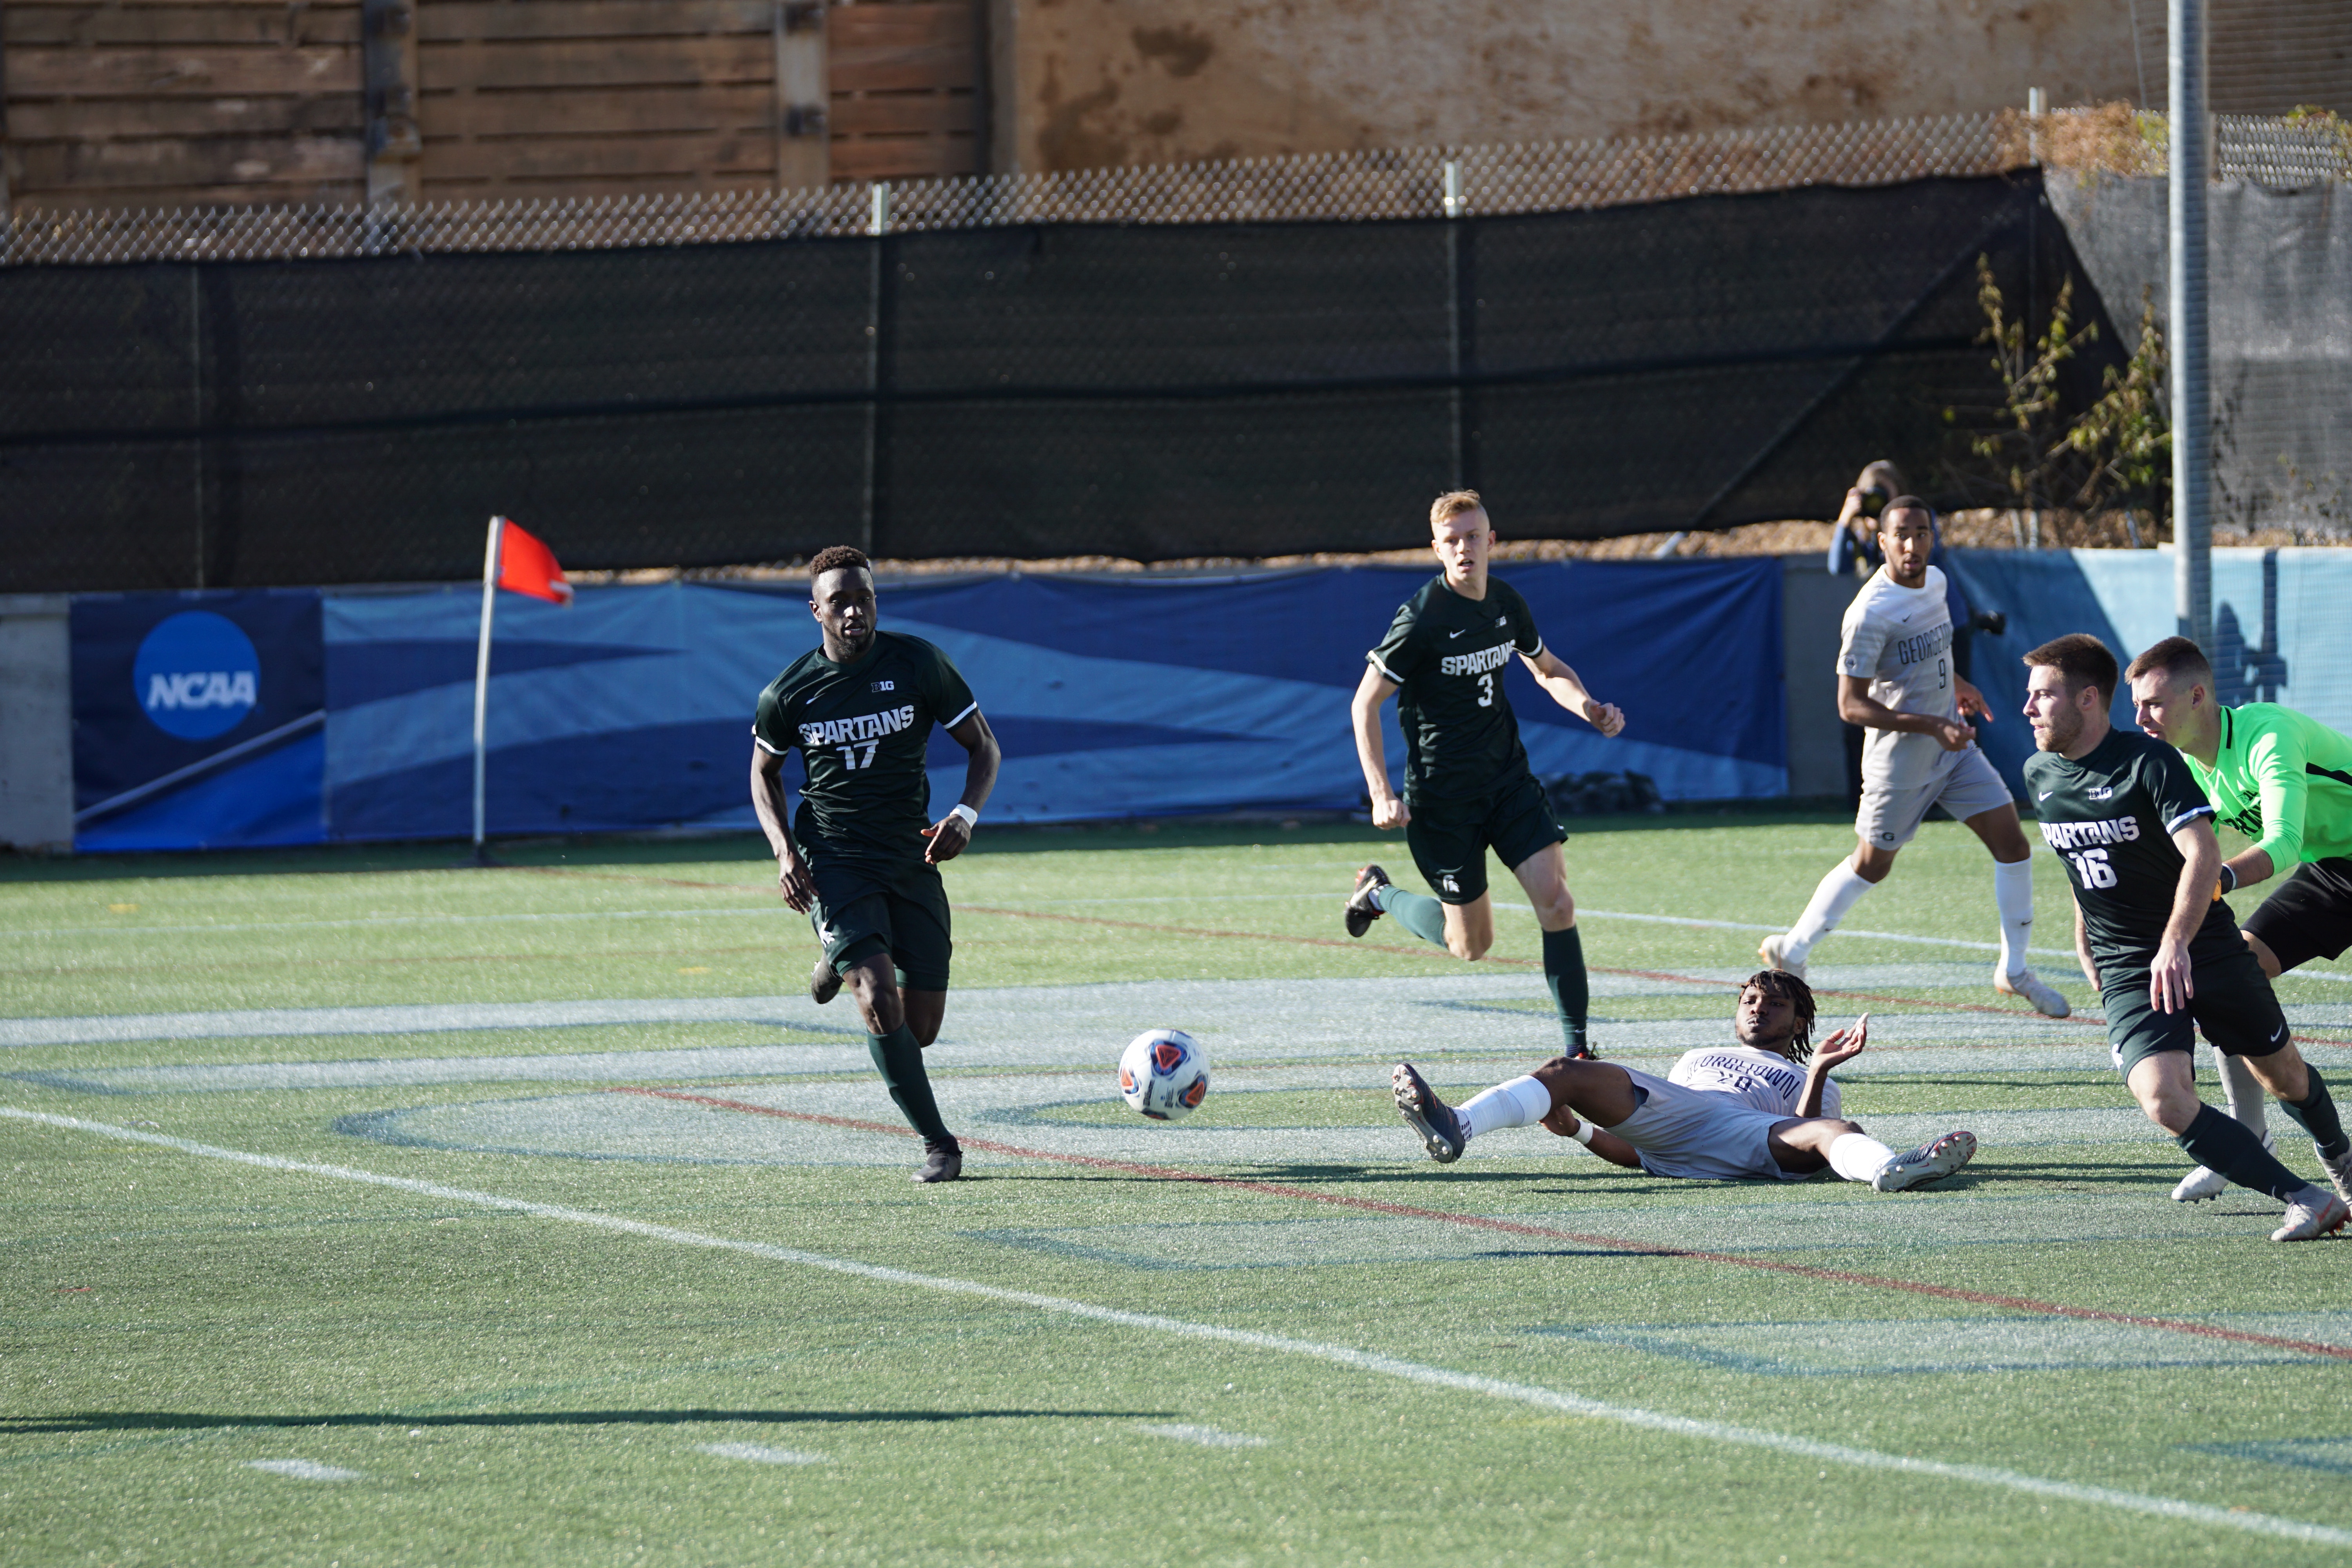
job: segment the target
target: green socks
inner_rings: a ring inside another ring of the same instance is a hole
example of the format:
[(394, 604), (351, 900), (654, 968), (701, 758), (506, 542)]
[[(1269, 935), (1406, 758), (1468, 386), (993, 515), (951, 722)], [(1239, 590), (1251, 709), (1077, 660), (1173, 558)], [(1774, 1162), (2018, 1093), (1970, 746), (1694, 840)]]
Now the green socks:
[(1542, 942), (1546, 980), (1560, 1016), (1569, 1056), (1580, 1056), (1587, 1053), (1587, 1017), (1589, 1007), (1589, 987), (1579, 930), (1572, 926), (1563, 931), (1543, 932)]
[(2305, 1100), (2299, 1103), (2280, 1100), (2281, 1108), (2311, 1135), (2319, 1152), (2326, 1158), (2338, 1158), (2352, 1145), (2346, 1137), (2327, 1088), (2315, 1067), (2308, 1068), (2309, 1089)]
[(1436, 898), (1410, 892), (1391, 885), (1381, 891), (1381, 907), (1408, 930), (1430, 942), (1442, 948), (1446, 946), (1444, 906)]
[(922, 1060), (921, 1047), (909, 1029), (903, 1025), (890, 1034), (868, 1036), (869, 1053), (891, 1096), (910, 1125), (920, 1134), (927, 1148), (944, 1148), (953, 1152), (960, 1148), (940, 1115)]
[(2291, 1203), (2308, 1184), (2263, 1150), (2259, 1140), (2248, 1130), (2216, 1109), (2206, 1105), (2176, 1142), (2198, 1163), (2221, 1173), (2238, 1185), (2266, 1193), (2284, 1203)]

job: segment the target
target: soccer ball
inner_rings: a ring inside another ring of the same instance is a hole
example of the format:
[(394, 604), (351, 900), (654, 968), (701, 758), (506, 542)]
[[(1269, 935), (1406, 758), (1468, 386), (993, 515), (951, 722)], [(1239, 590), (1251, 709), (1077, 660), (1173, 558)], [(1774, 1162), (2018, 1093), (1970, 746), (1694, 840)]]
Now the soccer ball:
[(1138, 1036), (1123, 1051), (1118, 1074), (1121, 1095), (1142, 1116), (1158, 1121), (1180, 1121), (1200, 1106), (1209, 1089), (1209, 1073), (1205, 1051), (1196, 1040), (1181, 1030), (1157, 1029)]

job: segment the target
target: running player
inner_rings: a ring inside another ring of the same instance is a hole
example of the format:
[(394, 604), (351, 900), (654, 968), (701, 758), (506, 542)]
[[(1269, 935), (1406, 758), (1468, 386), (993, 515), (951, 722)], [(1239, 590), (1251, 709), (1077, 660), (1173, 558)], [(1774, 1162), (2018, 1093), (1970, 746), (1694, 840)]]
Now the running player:
[[(1612, 738), (1624, 728), (1621, 710), (1592, 699), (1573, 669), (1546, 647), (1522, 595), (1487, 573), (1495, 532), (1476, 491), (1442, 494), (1431, 506), (1433, 549), (1444, 570), (1401, 607), (1369, 663), (1351, 706), (1354, 732), (1377, 828), (1405, 828), (1410, 852), (1436, 898), (1395, 888), (1379, 865), (1362, 867), (1344, 907), (1345, 930), (1360, 938), (1381, 914), (1393, 914), (1412, 932), (1468, 962), (1484, 957), (1495, 940), (1486, 857), (1491, 846), (1528, 895), (1542, 931), (1543, 965), (1571, 1057), (1587, 1056), (1588, 983), (1561, 847), (1565, 837), (1532, 771), (1504, 689), (1505, 666), (1516, 653), (1551, 699)], [(1390, 785), (1380, 708), (1400, 691), (1400, 718), (1409, 747), (1403, 799)]]
[(2071, 1007), (2063, 995), (2033, 974), (2026, 961), (2033, 910), (2031, 850), (2008, 787), (1979, 748), (1964, 715), (1992, 716), (1979, 691), (1951, 667), (1952, 624), (1942, 571), (1928, 563), (1937, 540), (1932, 510), (1916, 496), (1897, 496), (1883, 510), (1878, 535), (1885, 560), (1845, 611), (1839, 663), (1840, 716), (1872, 731), (1864, 755), (1855, 854), (1824, 876), (1795, 927), (1764, 940), (1758, 952), (1766, 965), (1803, 976), (1810, 952), (1866, 892), (1886, 878), (1901, 847), (1912, 839), (1931, 806), (1939, 804), (1981, 839), (1994, 858), (1994, 897), (2000, 921), (2000, 957), (1992, 978), (1996, 993), (2021, 997), (2046, 1016), (2065, 1017)]
[[(1000, 750), (964, 679), (940, 650), (920, 639), (878, 630), (872, 569), (865, 554), (835, 545), (812, 561), (812, 611), (822, 629), (822, 645), (796, 660), (761, 692), (756, 709), (750, 787), (755, 812), (778, 860), (780, 890), (793, 909), (809, 913), (823, 948), (810, 984), (813, 998), (825, 1004), (847, 983), (865, 1018), (872, 1058), (898, 1108), (922, 1138), (928, 1154), (914, 1181), (935, 1184), (961, 1177), (961, 1147), (940, 1118), (921, 1058), (943, 1019), (951, 951), (950, 908), (937, 867), (966, 848), (998, 772)], [(963, 798), (939, 822), (929, 823), (926, 752), (935, 721), (970, 753)], [(806, 787), (792, 830), (784, 822), (783, 761), (796, 751), (802, 759)]]
[[(2245, 921), (2241, 934), (2266, 974), (2273, 978), (2315, 957), (2336, 958), (2352, 943), (2352, 740), (2294, 710), (2272, 703), (2219, 706), (2210, 665), (2193, 640), (2177, 636), (2156, 644), (2134, 660), (2126, 672), (2140, 730), (2179, 749), (2218, 818), (2256, 842), (2221, 865), (2221, 892), (2257, 884), (2290, 867), (2293, 873)], [(2259, 1085), (2242, 1059), (2221, 1055), (2219, 1063), (2231, 1116), (2273, 1148)], [(2189, 1203), (2221, 1195), (2228, 1180), (2219, 1173), (2201, 1166), (2174, 1190), (2175, 1200)], [(2322, 1148), (2322, 1158), (2345, 1152)]]
[(1559, 1058), (1519, 1078), (1480, 1092), (1457, 1109), (1444, 1105), (1411, 1063), (1400, 1063), (1391, 1073), (1394, 1101), (1434, 1160), (1451, 1163), (1479, 1133), (1538, 1122), (1618, 1165), (1675, 1178), (1801, 1180), (1825, 1168), (1882, 1192), (1899, 1191), (1951, 1174), (1973, 1157), (1974, 1134), (1957, 1131), (1900, 1155), (1839, 1115), (1840, 1092), (1828, 1072), (1859, 1055), (1866, 1045), (1867, 1016), (1811, 1047), (1814, 999), (1802, 979), (1769, 969), (1751, 976), (1741, 991), (1733, 1027), (1737, 1046), (1687, 1051), (1664, 1079), (1610, 1063)]
[(2240, 1057), (2322, 1150), (2348, 1148), (2322, 1075), (2302, 1059), (2269, 983), (2219, 894), (2220, 853), (2210, 804), (2178, 752), (2147, 735), (2112, 728), (2107, 713), (2119, 672), (2113, 656), (2095, 637), (2074, 633), (2032, 650), (2025, 710), (2039, 747), (2023, 772), (2037, 804), (2041, 834), (2068, 868), (2075, 907), (2075, 942), (2084, 973), (2100, 990), (2113, 1055), (2137, 1102), (2199, 1164), (2285, 1203), (2286, 1215), (2273, 1240), (2305, 1240), (2343, 1226), (2352, 1189), (2352, 1152), (2322, 1159), (2337, 1191), (2331, 1193), (2291, 1173), (2248, 1129), (2198, 1100), (2192, 1068), (2193, 1023), (2220, 1053)]

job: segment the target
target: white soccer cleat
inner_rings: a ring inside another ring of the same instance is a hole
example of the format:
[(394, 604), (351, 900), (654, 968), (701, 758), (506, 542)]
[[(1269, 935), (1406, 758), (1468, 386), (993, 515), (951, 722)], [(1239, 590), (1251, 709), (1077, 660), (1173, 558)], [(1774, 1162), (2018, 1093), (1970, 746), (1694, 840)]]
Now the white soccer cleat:
[(2338, 1195), (2352, 1206), (2352, 1149), (2345, 1153), (2332, 1158), (2323, 1155), (2318, 1157)]
[(2338, 1194), (2313, 1186), (2304, 1195), (2289, 1205), (2284, 1224), (2272, 1235), (2273, 1241), (2284, 1242), (2313, 1239), (2342, 1228), (2352, 1215), (2352, 1210)]
[(1792, 961), (1784, 956), (1784, 948), (1789, 934), (1784, 932), (1767, 937), (1759, 945), (1758, 956), (1767, 968), (1789, 973), (1801, 980), (1805, 978), (1806, 964), (1802, 959)]
[[(2231, 1184), (2227, 1177), (2221, 1173), (2200, 1165), (2177, 1185), (2171, 1195), (2173, 1202), (2191, 1204), (2216, 1198), (2223, 1194)], [(2265, 1152), (2275, 1152), (2275, 1133), (2266, 1129), (2262, 1139), (2262, 1146)]]
[(1906, 1152), (1894, 1156), (1874, 1173), (1871, 1183), (1874, 1190), (1884, 1193), (1898, 1192), (1953, 1174), (1969, 1163), (1977, 1150), (1977, 1142), (1972, 1132), (1958, 1130)]
[(2004, 974), (1997, 964), (1993, 986), (1997, 994), (2018, 997), (2027, 1001), (2040, 1013), (2052, 1018), (2065, 1018), (2071, 1015), (2071, 1005), (2064, 996), (2028, 969)]

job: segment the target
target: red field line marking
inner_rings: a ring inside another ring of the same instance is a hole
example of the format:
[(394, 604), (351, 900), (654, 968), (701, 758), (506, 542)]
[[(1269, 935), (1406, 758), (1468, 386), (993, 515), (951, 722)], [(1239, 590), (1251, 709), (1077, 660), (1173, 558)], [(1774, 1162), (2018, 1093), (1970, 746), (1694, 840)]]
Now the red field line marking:
[[(1635, 1255), (1706, 1261), (2044, 1315), (2136, 1326), (2352, 1361), (2352, 1347), (2287, 1339), (2179, 1320), (2142, 1316), (1736, 1255), (1672, 1247), (1293, 1186), (1083, 1155), (1036, 1150), (977, 1139), (961, 1139), (968, 1146), (1018, 1158), (1074, 1164), (1152, 1179), (1193, 1183), (1391, 1215), (1428, 1220), (1537, 1238), (1560, 1240)], [(607, 1091), (662, 1099), (783, 1120), (912, 1138), (912, 1129), (858, 1119), (797, 1111), (677, 1090), (625, 1087)]]

